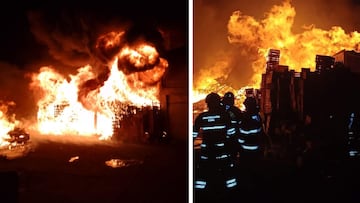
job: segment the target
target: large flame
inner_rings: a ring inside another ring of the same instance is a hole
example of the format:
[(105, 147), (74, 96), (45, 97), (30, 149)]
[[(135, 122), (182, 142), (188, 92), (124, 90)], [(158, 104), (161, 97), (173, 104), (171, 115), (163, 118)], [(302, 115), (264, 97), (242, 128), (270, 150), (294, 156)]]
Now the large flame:
[[(259, 88), (261, 83), (261, 75), (265, 72), (266, 56), (269, 49), (278, 49), (281, 53), (280, 64), (287, 65), (292, 70), (299, 71), (303, 68), (309, 68), (313, 71), (315, 68), (315, 58), (317, 54), (331, 56), (344, 49), (351, 50), (360, 51), (360, 33), (356, 31), (347, 34), (340, 26), (334, 26), (329, 30), (324, 30), (317, 28), (313, 25), (309, 26), (303, 26), (303, 33), (293, 33), (292, 28), (296, 13), (295, 8), (291, 5), (290, 1), (285, 1), (280, 5), (274, 5), (265, 15), (264, 19), (258, 20), (253, 17), (245, 15), (240, 11), (235, 11), (230, 17), (228, 23), (228, 43), (245, 48), (250, 58), (255, 58), (251, 68), (255, 71), (247, 87)], [(212, 67), (197, 67), (201, 69), (206, 68), (209, 72), (214, 73), (216, 69), (216, 74), (202, 74), (197, 80), (193, 90), (193, 97), (196, 102), (198, 97), (204, 98), (204, 95), (212, 91), (220, 92), (218, 90), (226, 89), (227, 83), (221, 83), (216, 79), (221, 77), (226, 78), (230, 71), (219, 73), (220, 70), (225, 70), (226, 62), (222, 61)], [(238, 93), (239, 89), (232, 92)], [(219, 68), (219, 64), (224, 66)], [(206, 92), (202, 91), (206, 88)]]
[(32, 75), (32, 80), (31, 87), (40, 97), (37, 103), (38, 108), (37, 119), (37, 128), (40, 133), (45, 134), (61, 135), (72, 134), (87, 136), (98, 135), (102, 139), (106, 139), (112, 136), (113, 132), (113, 122), (118, 113), (126, 113), (124, 107), (129, 106), (141, 107), (150, 106), (160, 106), (159, 97), (160, 79), (164, 74), (168, 66), (167, 61), (159, 56), (158, 52), (152, 45), (145, 42), (140, 42), (131, 45), (123, 44), (121, 38), (124, 32), (112, 32), (99, 37), (97, 47), (102, 55), (101, 60), (106, 61), (104, 73), (98, 74), (91, 65), (87, 65), (78, 69), (76, 74), (70, 75), (66, 77), (62, 75), (53, 68), (48, 66), (40, 68), (39, 72)]
[(15, 119), (15, 114), (12, 114), (8, 112), (8, 108), (11, 106), (15, 105), (15, 103), (13, 102), (6, 102), (0, 101), (0, 147), (6, 146), (9, 145), (9, 141), (8, 141), (10, 137), (8, 134), (8, 132), (12, 130), (18, 125), (21, 122)]

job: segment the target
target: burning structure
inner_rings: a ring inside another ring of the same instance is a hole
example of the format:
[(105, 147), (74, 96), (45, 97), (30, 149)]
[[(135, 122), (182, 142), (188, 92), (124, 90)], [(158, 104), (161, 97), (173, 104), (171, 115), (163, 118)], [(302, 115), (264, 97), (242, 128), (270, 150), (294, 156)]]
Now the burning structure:
[[(58, 136), (65, 135), (94, 136), (102, 140), (112, 139), (126, 141), (146, 141), (173, 137), (185, 140), (186, 127), (186, 120), (180, 118), (187, 118), (185, 109), (187, 109), (187, 87), (186, 54), (185, 47), (180, 47), (165, 51), (139, 34), (129, 40), (126, 31), (112, 31), (101, 35), (97, 38), (92, 55), (94, 62), (90, 60), (88, 65), (80, 67), (68, 74), (64, 73), (52, 66), (42, 66), (36, 72), (28, 73), (30, 81), (29, 87), (33, 94), (36, 102), (37, 112), (35, 123), (29, 125), (30, 131), (43, 135), (54, 135)], [(7, 127), (3, 135), (17, 127), (14, 117), (1, 114), (1, 121), (6, 121)], [(174, 113), (178, 116), (169, 116)], [(4, 105), (7, 109), (10, 105)]]
[(287, 66), (279, 64), (280, 51), (270, 49), (268, 58), (266, 72), (262, 75), (260, 107), (264, 120), (264, 124), (266, 131), (269, 135), (275, 135), (278, 129), (287, 126), (304, 126), (311, 118), (311, 123), (317, 128), (323, 143), (331, 145), (332, 147), (337, 146), (333, 151), (344, 149), (348, 142), (350, 149), (348, 148), (351, 157), (356, 155), (360, 149), (359, 146), (360, 134), (353, 129), (358, 127), (357, 118), (360, 111), (359, 102), (356, 92), (360, 92), (360, 54), (353, 51), (342, 50), (333, 56), (319, 55), (315, 55), (316, 67), (315, 71), (310, 71), (310, 68), (302, 68), (301, 72), (297, 72), (293, 70), (289, 70)]
[[(43, 134), (53, 134), (57, 135), (68, 134), (75, 134), (85, 136), (97, 135), (101, 139), (113, 138), (123, 140), (144, 140), (153, 138), (166, 137), (177, 129), (168, 126), (177, 126), (172, 118), (168, 123), (169, 114), (173, 114), (174, 108), (186, 109), (186, 85), (184, 85), (186, 71), (177, 72), (179, 78), (183, 79), (180, 83), (178, 78), (172, 82), (174, 71), (168, 71), (169, 64), (167, 59), (161, 57), (155, 46), (143, 39), (136, 40), (130, 43), (124, 40), (124, 32), (110, 32), (99, 37), (96, 46), (98, 56), (103, 62), (100, 68), (89, 65), (79, 68), (76, 74), (70, 75), (67, 79), (51, 67), (42, 67), (38, 73), (32, 75), (31, 87), (39, 97), (38, 103), (37, 128)], [(184, 69), (175, 66), (186, 66), (185, 61), (177, 64), (171, 64), (174, 69)], [(172, 55), (168, 55), (173, 63)]]
[(112, 32), (99, 37), (97, 46), (102, 57), (110, 57), (104, 61), (104, 66), (99, 75), (92, 66), (88, 65), (79, 69), (75, 75), (70, 75), (68, 79), (50, 67), (42, 67), (38, 73), (33, 75), (31, 87), (40, 92), (40, 98), (38, 102), (38, 119), (37, 123), (39, 132), (47, 134), (68, 134), (91, 135), (100, 135), (100, 139), (106, 139), (114, 135), (114, 123), (123, 120), (132, 114), (138, 114), (139, 109), (156, 106), (160, 108), (159, 98), (160, 80), (165, 73), (168, 66), (168, 61), (160, 57), (156, 49), (148, 43), (139, 41), (131, 45), (126, 45), (121, 40), (124, 32)]
[[(281, 62), (290, 68), (300, 72), (302, 67), (315, 68), (315, 63), (314, 56), (317, 54), (327, 55), (331, 56), (338, 51), (344, 49), (358, 51), (358, 45), (360, 37), (359, 33), (355, 31), (347, 33), (341, 26), (333, 26), (328, 30), (321, 29), (313, 24), (307, 25), (303, 25), (299, 31), (295, 32), (296, 26), (295, 20), (297, 14), (296, 10), (291, 1), (283, 1), (281, 4), (272, 6), (269, 10), (264, 13), (264, 18), (258, 19), (255, 16), (247, 15), (245, 11), (238, 10), (232, 11), (232, 15), (228, 19), (226, 32), (227, 36), (226, 45), (235, 45), (220, 51), (218, 47), (211, 43), (216, 48), (214, 52), (208, 44), (208, 38), (214, 35), (207, 35), (213, 29), (207, 29), (203, 32), (199, 29), (195, 29), (195, 37), (200, 41), (203, 48), (195, 47), (195, 53), (200, 57), (195, 57), (193, 97), (195, 99), (205, 97), (206, 93), (213, 91), (221, 94), (226, 93), (219, 88), (224, 86), (233, 88), (234, 93), (241, 88), (246, 86), (258, 89), (261, 87), (262, 76), (268, 55), (269, 48), (274, 48), (282, 53)], [(202, 13), (204, 7), (200, 4), (198, 7), (199, 19), (194, 21), (199, 23), (196, 27), (201, 26), (201, 15), (206, 15), (206, 12)], [(271, 57), (276, 58), (276, 50)], [(210, 18), (202, 21), (206, 22), (213, 19)], [(215, 39), (210, 41), (218, 42), (220, 40)], [(218, 78), (223, 78), (226, 80), (218, 80)], [(219, 37), (215, 32), (214, 37)], [(222, 21), (219, 25), (223, 25)]]

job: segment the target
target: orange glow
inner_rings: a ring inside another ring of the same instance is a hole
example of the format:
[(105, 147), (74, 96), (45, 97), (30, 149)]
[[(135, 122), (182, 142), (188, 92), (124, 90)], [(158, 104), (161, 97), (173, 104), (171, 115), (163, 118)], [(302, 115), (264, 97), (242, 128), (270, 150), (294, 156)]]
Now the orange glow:
[[(300, 72), (302, 68), (310, 68), (311, 72), (315, 70), (315, 58), (317, 54), (331, 56), (344, 49), (359, 51), (360, 39), (360, 33), (356, 31), (347, 34), (340, 26), (334, 26), (329, 30), (324, 30), (317, 28), (313, 25), (303, 27), (303, 32), (299, 33), (293, 33), (292, 30), (296, 13), (295, 8), (291, 5), (290, 1), (285, 1), (280, 5), (275, 5), (264, 15), (264, 19), (258, 20), (251, 16), (244, 15), (241, 11), (234, 11), (230, 17), (227, 25), (228, 31), (228, 43), (242, 47), (246, 47), (246, 50), (257, 50), (257, 55), (253, 56), (249, 56), (249, 58), (254, 58), (252, 65), (254, 73), (250, 81), (247, 86), (249, 87), (260, 88), (262, 73), (265, 73), (266, 57), (269, 49), (276, 49), (280, 50), (280, 64), (289, 66), (289, 69)], [(226, 89), (227, 84), (219, 82), (217, 78), (222, 77), (226, 78), (229, 73), (225, 68), (227, 61), (222, 61), (212, 67), (198, 67), (201, 69), (206, 69), (207, 72), (213, 74), (200, 74), (197, 81), (194, 81), (193, 94), (194, 100), (203, 99), (207, 93), (214, 91), (219, 92), (219, 90)], [(234, 92), (239, 92), (239, 90), (234, 90)]]
[(12, 130), (20, 123), (19, 121), (15, 119), (15, 115), (14, 114), (10, 115), (8, 115), (8, 107), (16, 104), (13, 102), (4, 102), (0, 101), (0, 147), (8, 146), (10, 137), (8, 134), (8, 132)]
[[(77, 69), (77, 73), (66, 77), (62, 75), (52, 67), (40, 67), (39, 72), (32, 75), (32, 82), (30, 86), (39, 97), (37, 104), (38, 108), (37, 117), (37, 129), (41, 134), (60, 135), (64, 135), (99, 136), (99, 139), (107, 139), (111, 137), (113, 133), (113, 122), (118, 113), (127, 113), (123, 106), (135, 106), (140, 108), (147, 106), (160, 106), (159, 97), (160, 79), (164, 74), (168, 66), (167, 61), (160, 57), (156, 49), (152, 46), (144, 42), (133, 46), (120, 44), (123, 33), (112, 32), (99, 37), (97, 47), (109, 62), (105, 71), (109, 73), (105, 81), (100, 81), (96, 72), (91, 65), (87, 65)], [(112, 57), (108, 57), (114, 50), (118, 51)]]
[[(225, 53), (222, 53), (220, 57), (224, 59), (218, 61), (214, 64), (211, 65), (213, 66), (205, 67), (201, 68), (200, 72), (199, 73), (199, 80), (194, 81), (192, 97), (192, 101), (193, 103), (201, 100), (205, 98), (207, 94), (213, 91), (217, 92), (219, 89), (221, 90), (223, 86), (219, 81), (220, 80), (227, 76), (229, 73), (226, 67), (228, 66), (230, 59)], [(229, 91), (233, 91), (235, 90), (230, 87), (226, 87), (227, 90), (223, 90), (224, 94), (228, 89)]]
[(110, 49), (115, 47), (121, 43), (121, 37), (123, 36), (124, 32), (112, 32), (108, 33), (99, 37), (97, 42), (96, 48), (103, 47), (107, 48), (105, 49)]
[(136, 68), (142, 68), (146, 66), (147, 65), (151, 65), (155, 64), (157, 59), (158, 59), (158, 54), (155, 49), (155, 48), (148, 45), (142, 45), (144, 44), (141, 45), (134, 48), (136, 49), (128, 48), (130, 47), (125, 47), (121, 52), (119, 57), (122, 58), (126, 57), (127, 58), (128, 58), (131, 63), (133, 63)]

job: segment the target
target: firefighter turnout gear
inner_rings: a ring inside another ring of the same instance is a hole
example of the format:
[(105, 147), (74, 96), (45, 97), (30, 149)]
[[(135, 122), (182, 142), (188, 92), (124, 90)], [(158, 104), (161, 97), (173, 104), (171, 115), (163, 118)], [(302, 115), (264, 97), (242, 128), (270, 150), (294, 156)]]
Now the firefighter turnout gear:
[(225, 93), (222, 99), (222, 105), (224, 106), (225, 110), (229, 115), (231, 120), (231, 124), (232, 128), (235, 128), (235, 133), (231, 135), (227, 136), (227, 141), (228, 139), (229, 146), (231, 149), (231, 153), (234, 158), (237, 159), (238, 154), (240, 150), (238, 139), (240, 135), (239, 128), (239, 123), (241, 119), (242, 115), (242, 111), (236, 106), (234, 105), (235, 103), (235, 97), (233, 93), (232, 92), (229, 92)]
[(240, 136), (238, 139), (238, 141), (241, 146), (243, 152), (256, 152), (260, 150), (260, 138), (262, 131), (262, 125), (260, 115), (256, 114), (250, 114), (244, 113), (242, 121), (241, 121), (239, 129), (240, 129)]
[(198, 159), (195, 160), (195, 179), (194, 186), (195, 190), (208, 191), (216, 191), (218, 192), (225, 191), (237, 187), (237, 179), (235, 175), (235, 166), (229, 145), (226, 138), (235, 134), (236, 129), (231, 126), (231, 120), (229, 114), (225, 112), (220, 103), (221, 99), (219, 95), (215, 93), (210, 93), (206, 98), (206, 102), (208, 106), (208, 111), (202, 112), (195, 118), (193, 128), (193, 135), (194, 141), (201, 136), (202, 142), (200, 146)]
[(245, 112), (243, 112), (241, 120), (239, 125), (240, 135), (238, 139), (238, 143), (240, 144), (241, 148), (240, 159), (248, 161), (255, 161), (262, 157), (263, 153), (264, 144), (264, 134), (262, 122), (258, 109), (257, 103), (255, 99), (249, 96), (244, 102), (246, 108)]
[(222, 103), (228, 107), (233, 106), (235, 102), (235, 95), (231, 92), (226, 92), (223, 97), (222, 99)]

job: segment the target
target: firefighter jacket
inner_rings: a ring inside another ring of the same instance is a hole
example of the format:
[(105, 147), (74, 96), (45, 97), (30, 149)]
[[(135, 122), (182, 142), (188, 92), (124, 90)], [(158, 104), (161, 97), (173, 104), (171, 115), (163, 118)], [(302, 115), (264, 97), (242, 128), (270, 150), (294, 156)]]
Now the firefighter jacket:
[(198, 163), (200, 172), (195, 181), (195, 188), (201, 189), (205, 189), (207, 184), (215, 177), (222, 177), (221, 180), (225, 188), (229, 188), (233, 187), (237, 184), (234, 173), (232, 173), (234, 165), (232, 161), (231, 153), (227, 141), (227, 136), (232, 136), (235, 132), (235, 128), (231, 127), (231, 121), (228, 113), (221, 109), (211, 111), (203, 112), (196, 117), (193, 127), (193, 135), (194, 141), (199, 135), (202, 139), (200, 150), (200, 159)]
[(201, 149), (201, 160), (207, 160), (213, 162), (213, 161), (218, 162), (216, 161), (226, 160), (230, 158), (229, 156), (230, 150), (227, 143), (227, 137), (234, 136), (236, 129), (233, 127), (231, 127), (231, 121), (229, 116), (226, 112), (221, 110), (211, 111), (201, 113), (195, 120), (193, 128), (193, 136), (194, 140), (197, 136), (201, 136), (202, 140)]
[(240, 135), (239, 127), (239, 122), (241, 121), (242, 115), (243, 112), (238, 108), (235, 106), (233, 106), (225, 105), (225, 109), (228, 114), (229, 114), (231, 122), (231, 127), (235, 129), (235, 133), (231, 134), (232, 135), (227, 135), (227, 141), (229, 144), (232, 151), (233, 156), (237, 156), (236, 155), (239, 150), (239, 146), (238, 139)]
[(228, 112), (228, 113), (230, 117), (232, 127), (238, 128), (239, 122), (241, 120), (242, 116), (242, 111), (240, 109), (235, 106), (228, 106), (226, 104), (225, 108), (225, 111)]
[(263, 147), (262, 143), (263, 135), (264, 137), (261, 118), (259, 114), (257, 113), (252, 113), (244, 112), (241, 120), (239, 126), (240, 134), (240, 138), (239, 136), (238, 141), (241, 146), (243, 152), (259, 152), (262, 148)]

